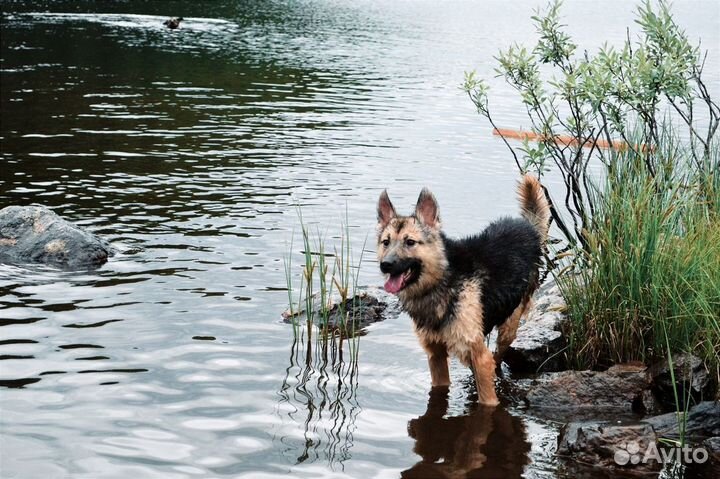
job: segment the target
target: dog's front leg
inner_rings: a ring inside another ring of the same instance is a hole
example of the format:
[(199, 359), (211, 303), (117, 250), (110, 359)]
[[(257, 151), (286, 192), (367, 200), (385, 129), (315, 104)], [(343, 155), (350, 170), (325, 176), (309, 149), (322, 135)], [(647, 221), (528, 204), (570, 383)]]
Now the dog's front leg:
[(449, 368), (449, 358), (447, 349), (442, 343), (431, 343), (423, 345), (428, 357), (428, 361), (431, 375), (432, 387), (446, 387), (450, 385)]
[(473, 344), (472, 349), (472, 362), (478, 395), (478, 402), (483, 405), (490, 406), (495, 406), (499, 404), (496, 393), (494, 381), (495, 377), (495, 362), (492, 354), (485, 344), (484, 339), (480, 339)]

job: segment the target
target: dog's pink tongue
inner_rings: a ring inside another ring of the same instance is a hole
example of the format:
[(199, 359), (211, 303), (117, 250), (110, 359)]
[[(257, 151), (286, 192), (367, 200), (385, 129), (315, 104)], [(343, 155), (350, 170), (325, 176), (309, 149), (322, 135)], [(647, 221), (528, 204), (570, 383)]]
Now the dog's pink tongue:
[(404, 283), (402, 274), (394, 276), (390, 276), (389, 279), (385, 282), (384, 289), (388, 292), (394, 294), (398, 292), (402, 289)]

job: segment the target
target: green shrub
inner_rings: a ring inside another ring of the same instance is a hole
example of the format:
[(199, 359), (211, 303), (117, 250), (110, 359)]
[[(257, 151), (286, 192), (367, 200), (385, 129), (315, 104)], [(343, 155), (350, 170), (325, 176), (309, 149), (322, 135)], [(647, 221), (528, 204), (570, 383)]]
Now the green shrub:
[(662, 176), (652, 176), (644, 166), (646, 154), (630, 150), (617, 153), (613, 174), (607, 176), (593, 193), (595, 211), (587, 236), (587, 248), (575, 250), (573, 264), (557, 277), (568, 306), (569, 323), (566, 332), (569, 342), (569, 356), (576, 366), (595, 368), (632, 360), (651, 361), (673, 352), (691, 352), (702, 357), (717, 376), (720, 345), (720, 212), (715, 203), (707, 200), (707, 190), (698, 186), (698, 175), (688, 174), (687, 158), (664, 155), (677, 150), (670, 135), (664, 135), (664, 152), (654, 152), (655, 159), (664, 171)]
[(636, 23), (641, 27), (641, 35), (633, 42), (629, 36), (620, 48), (604, 45), (597, 53), (579, 52), (560, 21), (561, 1), (552, 1), (544, 11), (539, 11), (532, 17), (539, 39), (533, 47), (514, 45), (498, 54), (496, 71), (520, 96), (528, 117), (528, 132), (538, 139), (537, 143), (526, 140), (521, 147), (514, 148), (498, 127), (491, 109), (488, 84), (473, 72), (467, 73), (463, 87), (478, 111), (503, 137), (519, 169), (523, 172), (535, 172), (540, 176), (551, 168), (560, 173), (565, 184), (563, 212), (552, 202), (552, 217), (567, 243), (584, 247), (595, 207), (595, 196), (591, 191), (592, 163), (603, 165), (612, 173), (614, 162), (622, 159), (614, 156), (612, 146), (651, 153), (642, 156), (643, 166), (651, 176), (661, 174), (659, 161), (653, 153), (663, 148), (663, 125), (668, 112), (680, 124), (687, 141), (683, 147), (690, 158), (689, 166), (695, 171), (709, 174), (720, 169), (720, 157), (711, 145), (720, 125), (720, 108), (710, 96), (702, 76), (704, 60), (699, 47), (692, 45), (686, 33), (675, 23), (667, 3), (661, 0), (655, 9), (648, 0), (638, 8)]
[(628, 38), (620, 47), (604, 46), (595, 53), (577, 51), (576, 43), (564, 32), (560, 17), (561, 2), (554, 1), (533, 16), (539, 40), (531, 48), (515, 44), (497, 55), (497, 73), (518, 93), (527, 112), (529, 134), (537, 140), (514, 148), (492, 114), (488, 84), (473, 72), (466, 74), (463, 87), (478, 111), (500, 133), (519, 170), (540, 176), (553, 169), (564, 180), (565, 190), (547, 193), (565, 200), (551, 205), (553, 220), (562, 237), (562, 248), (550, 261), (568, 305), (569, 359), (579, 367), (598, 368), (629, 360), (652, 360), (688, 350), (703, 357), (707, 366), (718, 376), (720, 341), (720, 152), (716, 138), (720, 122), (720, 108), (710, 96), (702, 76), (705, 57), (675, 22), (667, 2), (643, 2), (636, 12), (641, 34), (635, 39)]

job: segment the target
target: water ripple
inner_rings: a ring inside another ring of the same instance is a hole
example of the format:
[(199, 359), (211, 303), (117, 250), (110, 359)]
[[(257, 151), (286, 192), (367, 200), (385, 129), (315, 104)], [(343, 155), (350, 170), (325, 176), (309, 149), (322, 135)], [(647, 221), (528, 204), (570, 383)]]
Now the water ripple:
[[(356, 252), (367, 249), (359, 272), (361, 285), (379, 282), (372, 246), (376, 196), (387, 187), (398, 205), (412, 206), (422, 185), (431, 187), (441, 201), (445, 226), (452, 235), (477, 232), (491, 218), (515, 212), (515, 169), (502, 143), (492, 136), (458, 86), (465, 70), (476, 68), (489, 82), (497, 118), (505, 127), (527, 127), (522, 103), (494, 73), (492, 57), (511, 42), (526, 42), (535, 35), (528, 19), (537, 2), (322, 1), (164, 2), (107, 2), (98, 14), (94, 2), (3, 2), (0, 62), (0, 163), (0, 205), (40, 203), (110, 241), (119, 254), (96, 271), (68, 272), (37, 265), (0, 265), (0, 394), (3, 476), (96, 478), (283, 477), (335, 478), (398, 477), (403, 473), (551, 477), (558, 473), (552, 454), (558, 425), (508, 408), (486, 415), (471, 405), (475, 389), (468, 371), (454, 364), (451, 391), (446, 398), (429, 397), (427, 363), (406, 316), (373, 325), (361, 339), (358, 364), (319, 355), (278, 318), (287, 299), (283, 257), (293, 256), (292, 277), (302, 276), (297, 206), (301, 206), (306, 225), (333, 240), (346, 213)], [(634, 6), (615, 0), (608, 2), (568, 2), (564, 21), (583, 49), (624, 40)], [(678, 21), (712, 48), (706, 69), (717, 84), (718, 17), (713, 4), (677, 3)], [(161, 23), (171, 15), (186, 16), (180, 28), (171, 32)]]

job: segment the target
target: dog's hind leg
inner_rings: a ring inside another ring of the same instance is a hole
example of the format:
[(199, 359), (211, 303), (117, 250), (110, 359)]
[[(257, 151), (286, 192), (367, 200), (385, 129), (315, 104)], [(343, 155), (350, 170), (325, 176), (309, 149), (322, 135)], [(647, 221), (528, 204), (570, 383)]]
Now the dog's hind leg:
[(495, 377), (495, 362), (492, 354), (486, 345), (483, 338), (473, 344), (472, 349), (472, 363), (477, 387), (478, 397), (478, 402), (483, 405), (490, 406), (495, 406), (499, 404), (496, 393), (494, 381)]
[(443, 344), (436, 342), (432, 342), (423, 345), (428, 357), (428, 361), (431, 375), (432, 387), (449, 386), (450, 384), (449, 369), (449, 358), (447, 348)]
[(504, 354), (515, 339), (520, 322), (521, 319), (530, 308), (531, 300), (528, 296), (520, 305), (518, 305), (508, 319), (497, 328), (496, 350), (494, 356), (495, 363), (499, 366)]

